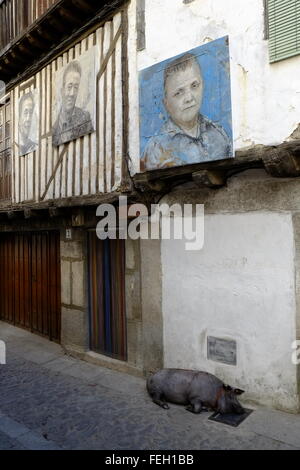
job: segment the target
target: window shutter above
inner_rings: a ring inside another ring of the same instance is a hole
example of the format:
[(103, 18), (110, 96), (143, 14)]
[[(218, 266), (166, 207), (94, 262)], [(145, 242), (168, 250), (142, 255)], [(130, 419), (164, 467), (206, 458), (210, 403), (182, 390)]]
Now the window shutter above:
[(275, 62), (300, 54), (300, 0), (268, 0), (268, 11), (269, 33), (269, 40), (270, 62)]

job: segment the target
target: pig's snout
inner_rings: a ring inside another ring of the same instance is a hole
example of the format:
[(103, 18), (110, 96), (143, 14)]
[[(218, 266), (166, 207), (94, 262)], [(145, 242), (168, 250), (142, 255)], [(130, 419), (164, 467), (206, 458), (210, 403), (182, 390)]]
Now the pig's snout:
[(239, 414), (244, 414), (245, 410), (236, 397), (241, 394), (245, 391), (238, 389), (233, 389), (232, 387), (224, 385), (223, 387), (223, 391), (218, 402), (218, 406), (220, 414), (232, 414), (230, 413)]
[(240, 405), (241, 406), (235, 407), (235, 413), (238, 414), (243, 414), (245, 413), (245, 409)]

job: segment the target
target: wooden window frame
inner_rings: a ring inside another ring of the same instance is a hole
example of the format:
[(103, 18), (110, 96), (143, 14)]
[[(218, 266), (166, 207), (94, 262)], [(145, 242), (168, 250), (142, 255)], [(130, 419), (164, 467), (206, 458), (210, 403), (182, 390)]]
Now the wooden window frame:
[(264, 40), (268, 40), (269, 38), (269, 15), (268, 0), (263, 0), (264, 6)]
[(9, 97), (5, 97), (0, 105), (0, 201), (10, 201), (11, 197), (11, 129), (11, 103)]

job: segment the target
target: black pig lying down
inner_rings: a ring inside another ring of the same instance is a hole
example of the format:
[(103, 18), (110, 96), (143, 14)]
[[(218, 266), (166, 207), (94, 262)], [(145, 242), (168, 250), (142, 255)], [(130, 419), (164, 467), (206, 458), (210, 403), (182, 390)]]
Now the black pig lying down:
[(217, 411), (222, 414), (243, 414), (245, 411), (239, 402), (237, 396), (245, 392), (239, 389), (235, 389), (225, 384), (215, 376), (209, 373), (200, 371), (179, 369), (163, 369), (150, 376), (147, 380), (147, 389), (154, 403), (165, 409), (169, 408), (167, 401), (178, 404), (187, 405), (186, 409), (194, 413), (200, 413), (202, 409), (211, 409)]

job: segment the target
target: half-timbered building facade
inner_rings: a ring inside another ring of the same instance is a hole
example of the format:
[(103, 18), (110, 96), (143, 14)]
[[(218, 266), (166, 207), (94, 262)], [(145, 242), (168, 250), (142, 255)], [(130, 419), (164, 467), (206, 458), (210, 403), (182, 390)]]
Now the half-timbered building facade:
[[(138, 322), (127, 323), (125, 300), (126, 278), (125, 242), (116, 240), (103, 243), (95, 235), (97, 205), (103, 202), (115, 202), (120, 193), (127, 194), (131, 187), (128, 175), (128, 123), (129, 117), (128, 82), (128, 50), (129, 44), (128, 23), (129, 3), (117, 0), (104, 5), (97, 1), (27, 1), (5, 0), (0, 3), (1, 34), (0, 38), (1, 60), (0, 70), (1, 82), (0, 127), (1, 286), (0, 291), (1, 319), (47, 337), (80, 354), (90, 350), (125, 362), (137, 372), (138, 354), (127, 350), (127, 335), (137, 336)], [(67, 116), (66, 110), (72, 99), (75, 111), (74, 117)], [(62, 128), (64, 119), (69, 121), (67, 131)], [(91, 124), (85, 123), (88, 115)]]

